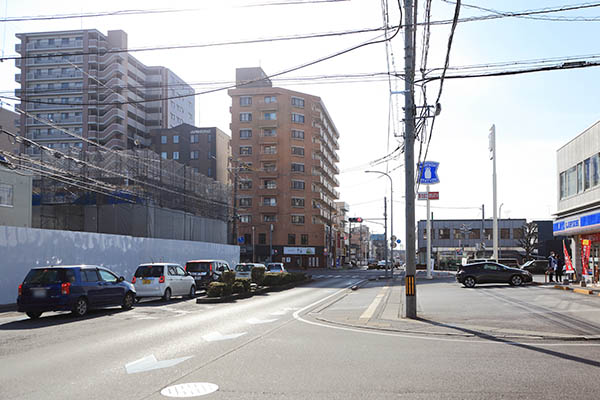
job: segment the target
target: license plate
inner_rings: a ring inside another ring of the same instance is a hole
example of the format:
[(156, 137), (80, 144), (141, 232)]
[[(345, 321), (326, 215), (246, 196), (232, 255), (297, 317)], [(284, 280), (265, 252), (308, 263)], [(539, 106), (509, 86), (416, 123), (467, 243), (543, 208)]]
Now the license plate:
[(141, 283), (146, 284), (151, 284), (152, 281), (147, 279), (145, 279), (141, 281), (143, 282)]
[(34, 298), (45, 298), (47, 293), (46, 289), (32, 289), (32, 293)]

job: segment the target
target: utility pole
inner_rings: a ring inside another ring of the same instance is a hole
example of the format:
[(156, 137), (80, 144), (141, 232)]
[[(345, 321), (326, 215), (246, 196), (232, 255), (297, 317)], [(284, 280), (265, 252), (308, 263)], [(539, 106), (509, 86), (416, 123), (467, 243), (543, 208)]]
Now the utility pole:
[(415, 35), (413, 0), (405, 0), (404, 13), (405, 20), (404, 24), (405, 54), (405, 126), (404, 149), (405, 182), (406, 248), (405, 308), (405, 317), (413, 319), (417, 317), (416, 302), (416, 278), (415, 251), (415, 173), (414, 146), (415, 124), (414, 87), (415, 61), (415, 50), (413, 46)]
[(388, 245), (387, 224), (387, 197), (384, 197), (384, 245), (385, 243), (384, 250), (384, 260), (386, 260), (386, 276), (387, 278), (388, 270), (388, 259), (387, 255)]
[(493, 164), (493, 257), (491, 257), (498, 262), (498, 230), (497, 207), (497, 193), (496, 170), (496, 157), (495, 134), (495, 124), (490, 128), (489, 139), (489, 145), (491, 153)]
[(239, 163), (236, 160), (237, 166), (233, 167), (232, 171), (234, 175), (233, 198), (233, 210), (232, 223), (231, 244), (235, 245), (237, 242), (236, 231), (237, 233), (237, 197), (238, 179), (238, 175)]

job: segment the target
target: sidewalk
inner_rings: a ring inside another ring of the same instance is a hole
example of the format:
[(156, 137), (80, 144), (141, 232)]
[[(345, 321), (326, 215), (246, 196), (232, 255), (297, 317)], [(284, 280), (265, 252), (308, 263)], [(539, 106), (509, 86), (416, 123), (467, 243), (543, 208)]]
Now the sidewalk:
[[(404, 296), (403, 278), (397, 276), (393, 279), (381, 281), (365, 281), (356, 292), (350, 292), (340, 299), (336, 299), (312, 312), (311, 316), (319, 321), (340, 326), (416, 335), (438, 336), (442, 337), (483, 338), (497, 340), (525, 339), (534, 340), (540, 339), (553, 340), (600, 340), (600, 335), (568, 334), (557, 332), (552, 332), (547, 329), (542, 330), (524, 329), (521, 324), (507, 325), (505, 320), (491, 325), (478, 325), (478, 320), (467, 318), (463, 315), (459, 318), (447, 317), (444, 322), (427, 319), (427, 313), (419, 309), (420, 318), (415, 320), (403, 318), (404, 306), (403, 302)], [(450, 282), (454, 279), (452, 274), (446, 277), (438, 276), (433, 280), (427, 280), (419, 273), (417, 278), (419, 285), (423, 286), (441, 281)], [(445, 307), (442, 302), (439, 307)]]

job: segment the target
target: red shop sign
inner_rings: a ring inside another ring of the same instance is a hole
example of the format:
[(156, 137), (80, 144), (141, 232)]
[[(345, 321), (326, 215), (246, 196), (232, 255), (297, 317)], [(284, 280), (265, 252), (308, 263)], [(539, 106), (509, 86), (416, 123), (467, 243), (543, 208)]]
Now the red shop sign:
[(600, 233), (596, 233), (592, 234), (582, 235), (581, 238), (589, 240), (594, 243), (595, 242), (600, 242)]

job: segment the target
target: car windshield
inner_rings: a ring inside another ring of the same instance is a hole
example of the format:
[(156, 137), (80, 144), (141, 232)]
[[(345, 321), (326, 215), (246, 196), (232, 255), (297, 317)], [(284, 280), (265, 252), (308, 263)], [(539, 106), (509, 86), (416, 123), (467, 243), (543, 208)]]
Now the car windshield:
[(29, 284), (41, 284), (62, 283), (64, 280), (64, 269), (32, 269), (25, 278), (24, 283)]
[(282, 267), (278, 265), (271, 265), (268, 267), (269, 271), (282, 271)]
[(143, 265), (138, 267), (135, 273), (135, 277), (140, 278), (155, 277), (159, 277), (163, 275), (163, 270), (164, 266), (157, 266), (147, 265), (145, 266)]
[(236, 264), (235, 270), (239, 272), (250, 272), (252, 267), (251, 265), (238, 264), (237, 266)]
[(188, 262), (186, 265), (186, 270), (189, 272), (209, 272), (211, 268), (212, 263), (210, 262)]

